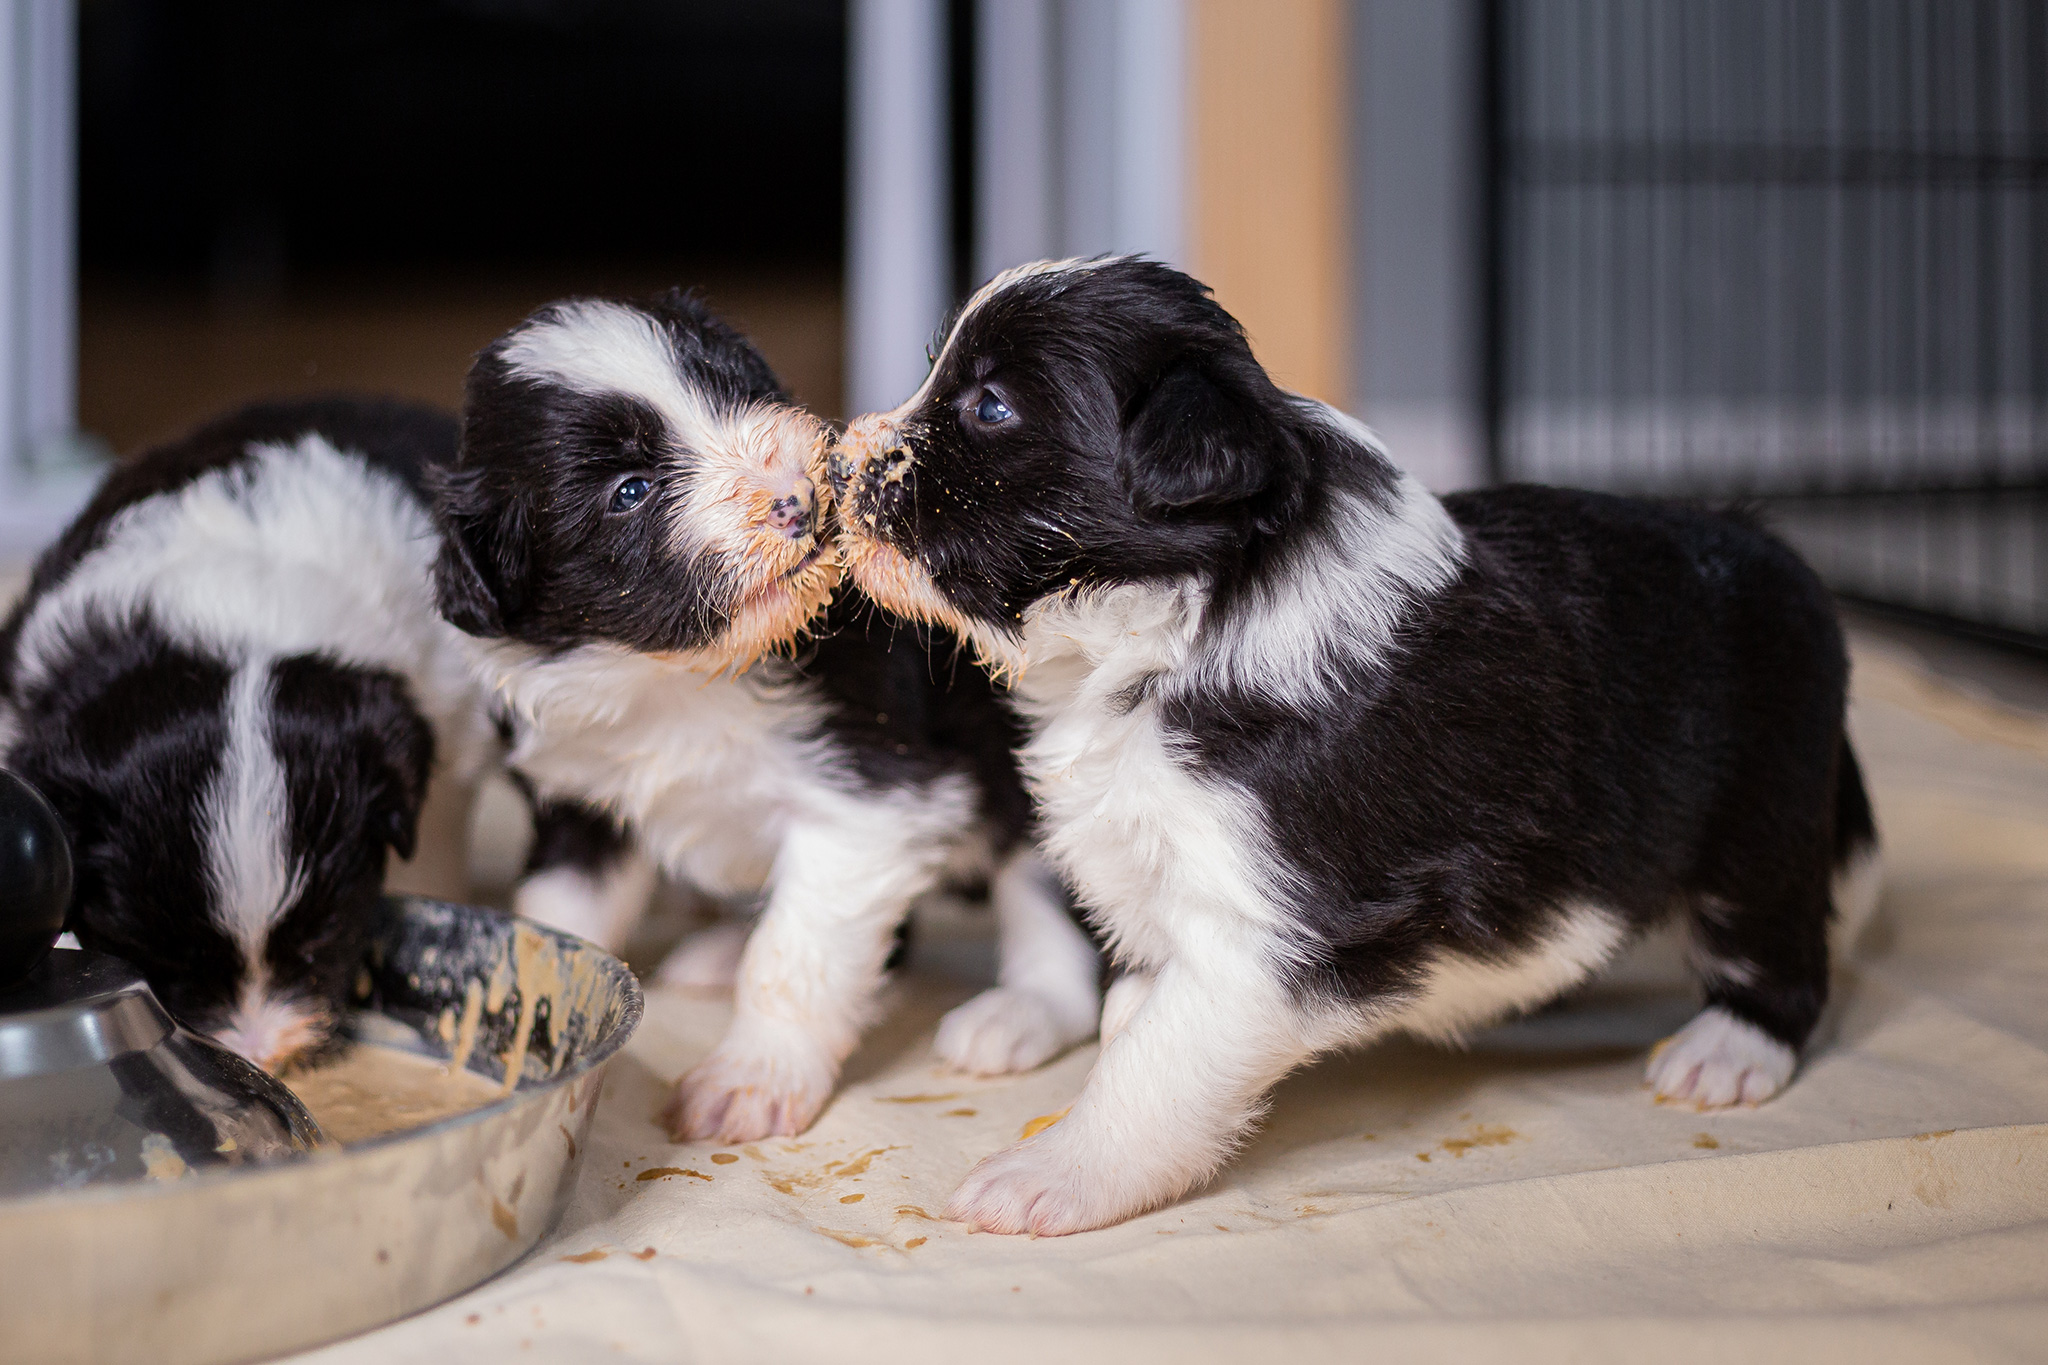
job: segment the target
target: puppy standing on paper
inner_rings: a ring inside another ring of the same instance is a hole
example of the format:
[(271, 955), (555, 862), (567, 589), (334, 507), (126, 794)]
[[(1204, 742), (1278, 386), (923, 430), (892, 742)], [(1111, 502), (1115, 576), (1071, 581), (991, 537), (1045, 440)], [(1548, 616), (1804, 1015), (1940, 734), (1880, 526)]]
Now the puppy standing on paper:
[[(761, 922), (725, 970), (735, 989), (735, 1020), (717, 1049), (682, 1080), (667, 1119), (678, 1136), (739, 1141), (803, 1131), (823, 1107), (874, 1006), (895, 933), (914, 899), (953, 877), (987, 876), (1002, 935), (1000, 983), (947, 1015), (936, 1048), (956, 1068), (987, 1074), (1030, 1068), (1095, 1031), (1098, 998), (1096, 955), (1029, 841), (1030, 808), (1012, 757), (1017, 721), (976, 670), (933, 657), (914, 633), (866, 621), (873, 609), (856, 600), (822, 616), (841, 578), (823, 516), (825, 425), (793, 404), (759, 353), (691, 296), (673, 292), (642, 304), (573, 299), (544, 308), (484, 351), (469, 377), (461, 451), (437, 502), (447, 541), (435, 575), (442, 612), (474, 637), (477, 669), (513, 718), (512, 762), (547, 801), (580, 800), (612, 812), (668, 871), (717, 896), (767, 895)], [(614, 840), (549, 904), (522, 888), (521, 909), (615, 936), (631, 925), (647, 882), (619, 894), (623, 853)], [(762, 657), (813, 632), (792, 657)]]
[(1827, 995), (1831, 881), (1875, 850), (1870, 812), (1843, 726), (1847, 662), (1828, 594), (1792, 552), (1743, 518), (1558, 490), (1511, 487), (1438, 500), (1388, 462), (1369, 433), (1327, 407), (1278, 390), (1255, 362), (1239, 327), (1194, 280), (1160, 265), (1126, 258), (1039, 264), (1002, 275), (969, 301), (921, 390), (897, 410), (853, 423), (832, 462), (850, 576), (886, 607), (951, 628), (1015, 683), (1032, 731), (1022, 755), (1051, 851), (1128, 970), (1105, 1003), (1102, 1058), (1066, 1120), (978, 1165), (947, 1214), (991, 1231), (1065, 1233), (1112, 1223), (1180, 1195), (1212, 1174), (1242, 1139), (1275, 1081), (1316, 1053), (1400, 1029), (1444, 1039), (1557, 997), (1655, 922), (1682, 917), (1708, 1008), (1651, 1059), (1658, 1096), (1708, 1107), (1764, 1101), (1787, 1082)]

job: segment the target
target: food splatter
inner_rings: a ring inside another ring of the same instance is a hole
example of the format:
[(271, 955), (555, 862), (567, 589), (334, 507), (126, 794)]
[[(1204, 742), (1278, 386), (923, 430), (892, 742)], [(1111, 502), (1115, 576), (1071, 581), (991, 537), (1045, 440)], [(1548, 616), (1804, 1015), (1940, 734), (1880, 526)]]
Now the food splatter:
[(876, 1240), (854, 1233), (827, 1228), (820, 1226), (815, 1229), (816, 1233), (853, 1248), (866, 1248), (880, 1245)]
[(1442, 1149), (1455, 1157), (1461, 1158), (1475, 1148), (1504, 1146), (1522, 1137), (1518, 1132), (1503, 1125), (1478, 1124), (1474, 1126), (1469, 1137), (1445, 1139), (1440, 1145)]
[(761, 1178), (772, 1188), (787, 1196), (817, 1189), (840, 1180), (858, 1177), (866, 1174), (875, 1158), (904, 1148), (898, 1145), (871, 1149), (853, 1158), (828, 1162), (821, 1168), (807, 1172), (783, 1173), (764, 1171)]
[(152, 1180), (163, 1181), (177, 1180), (188, 1174), (189, 1168), (186, 1162), (176, 1151), (170, 1138), (166, 1134), (152, 1132), (142, 1139), (140, 1153), (147, 1174)]
[(1020, 1140), (1030, 1139), (1039, 1133), (1061, 1122), (1070, 1112), (1071, 1106), (1054, 1113), (1038, 1116), (1031, 1119), (1024, 1124), (1020, 1134)]

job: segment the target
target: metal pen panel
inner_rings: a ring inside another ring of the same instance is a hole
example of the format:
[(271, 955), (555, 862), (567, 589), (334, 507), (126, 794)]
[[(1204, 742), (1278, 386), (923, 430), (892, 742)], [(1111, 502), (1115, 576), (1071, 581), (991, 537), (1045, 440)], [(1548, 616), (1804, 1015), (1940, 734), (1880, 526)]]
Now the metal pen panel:
[(1650, 494), (1758, 501), (1842, 592), (2010, 632), (2048, 639), (2048, 4), (2024, 0), (1494, 0), (1488, 14), (1490, 391), (1494, 469), (1503, 476)]

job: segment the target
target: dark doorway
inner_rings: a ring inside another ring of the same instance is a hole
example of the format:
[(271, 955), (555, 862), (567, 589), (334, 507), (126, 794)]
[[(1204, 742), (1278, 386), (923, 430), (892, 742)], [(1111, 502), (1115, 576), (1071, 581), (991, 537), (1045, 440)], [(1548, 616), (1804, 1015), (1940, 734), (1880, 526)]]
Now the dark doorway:
[(125, 451), (244, 396), (340, 387), (384, 389), (453, 404), (473, 350), (540, 302), (567, 293), (639, 293), (672, 284), (700, 285), (760, 341), (801, 397), (831, 413), (839, 406), (845, 16), (838, 0), (335, 0), (312, 4), (88, 0), (80, 13), (81, 421)]

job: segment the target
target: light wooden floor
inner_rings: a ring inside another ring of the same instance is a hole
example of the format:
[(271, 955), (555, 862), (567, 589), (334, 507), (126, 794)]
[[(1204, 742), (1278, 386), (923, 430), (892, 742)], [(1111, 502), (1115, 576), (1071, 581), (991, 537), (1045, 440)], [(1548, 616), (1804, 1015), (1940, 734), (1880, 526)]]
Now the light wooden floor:
[(546, 274), (371, 275), (301, 287), (272, 302), (231, 306), (209, 299), (201, 289), (152, 289), (88, 279), (81, 290), (80, 397), (82, 425), (125, 455), (242, 401), (267, 396), (342, 391), (394, 394), (455, 407), (473, 353), (541, 303), (572, 294), (640, 295), (674, 284), (702, 287), (710, 303), (752, 336), (799, 399), (827, 416), (840, 417), (842, 332), (839, 280), (829, 271), (704, 275), (668, 268)]

